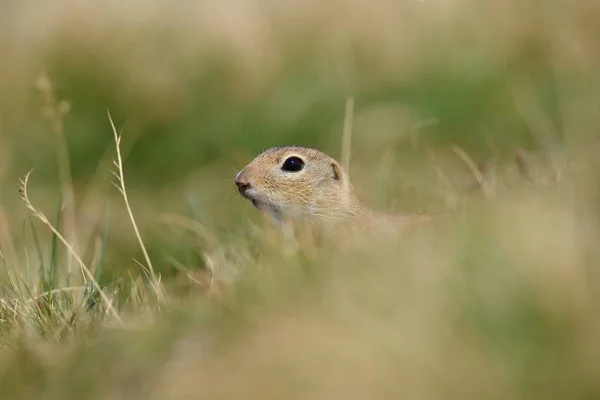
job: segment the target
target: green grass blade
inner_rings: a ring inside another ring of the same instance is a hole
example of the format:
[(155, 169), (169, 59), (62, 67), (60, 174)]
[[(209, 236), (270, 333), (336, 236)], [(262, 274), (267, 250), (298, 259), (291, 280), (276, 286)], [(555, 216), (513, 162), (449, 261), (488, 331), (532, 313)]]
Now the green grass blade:
[(109, 231), (110, 229), (110, 200), (107, 200), (106, 210), (105, 225), (102, 242), (102, 247), (100, 260), (95, 275), (95, 279), (98, 283), (101, 288), (102, 286), (102, 276), (106, 253), (107, 251)]
[(34, 243), (35, 248), (38, 256), (39, 264), (39, 278), (42, 282), (41, 288), (46, 286), (45, 266), (43, 254), (40, 244), (39, 239), (35, 225), (30, 215), (26, 218), (28, 219)]
[[(108, 244), (108, 239), (110, 227), (110, 200), (107, 200), (106, 210), (105, 225), (102, 241), (102, 245), (101, 254), (98, 266), (93, 277), (101, 288), (103, 287), (102, 280), (102, 276), (105, 260)], [(97, 295), (94, 291), (93, 285), (90, 281), (88, 288), (86, 289), (86, 293), (85, 297), (87, 305), (88, 310), (92, 308), (96, 303), (97, 299)]]
[(30, 260), (29, 253), (26, 246), (24, 246), (24, 250), (26, 261), (26, 268), (27, 276), (26, 285), (28, 288), (31, 284), (31, 275)]
[[(45, 290), (49, 292), (56, 289), (56, 275), (58, 260), (59, 244), (59, 240), (57, 235), (53, 234), (52, 240), (51, 259), (49, 270), (47, 286)], [(55, 226), (58, 231), (60, 231), (61, 216), (62, 202), (62, 190), (59, 190), (57, 206), (56, 217), (56, 221)]]

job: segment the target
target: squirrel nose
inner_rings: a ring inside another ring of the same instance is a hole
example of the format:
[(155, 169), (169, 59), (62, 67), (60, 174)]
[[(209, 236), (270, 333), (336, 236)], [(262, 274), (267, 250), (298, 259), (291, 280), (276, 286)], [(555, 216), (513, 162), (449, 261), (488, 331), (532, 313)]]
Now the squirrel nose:
[(251, 186), (247, 179), (246, 179), (240, 174), (238, 174), (235, 179), (235, 183), (237, 186), (240, 193), (244, 194)]

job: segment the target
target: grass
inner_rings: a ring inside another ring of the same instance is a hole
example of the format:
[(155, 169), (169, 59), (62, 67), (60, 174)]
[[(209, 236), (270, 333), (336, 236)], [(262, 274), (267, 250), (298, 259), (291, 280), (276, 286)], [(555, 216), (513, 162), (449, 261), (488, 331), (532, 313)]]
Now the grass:
[[(74, 4), (49, 2), (47, 10), (9, 1), (0, 13), (0, 150), (0, 384), (3, 399), (363, 398), (524, 398), (598, 398), (598, 239), (598, 54), (596, 28), (600, 14), (595, 2), (538, 4), (517, 2), (433, 1), (414, 2), (268, 3), (253, 1), (168, 4), (160, 1)], [(261, 148), (290, 143), (322, 148), (347, 166), (360, 197), (372, 207), (393, 212), (437, 213), (438, 222), (398, 238), (369, 237), (343, 251), (305, 246), (290, 254), (278, 232), (235, 192), (233, 177)]]

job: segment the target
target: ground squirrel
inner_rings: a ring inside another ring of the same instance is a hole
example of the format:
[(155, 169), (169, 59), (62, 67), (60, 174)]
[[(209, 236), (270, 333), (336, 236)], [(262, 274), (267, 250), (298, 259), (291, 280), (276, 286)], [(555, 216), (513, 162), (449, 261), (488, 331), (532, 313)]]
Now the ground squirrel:
[(430, 220), (428, 215), (390, 215), (374, 211), (363, 205), (357, 197), (347, 173), (337, 161), (322, 151), (300, 146), (284, 146), (266, 149), (259, 154), (236, 175), (235, 182), (241, 195), (252, 202), (257, 209), (264, 211), (276, 221), (281, 222), (288, 218), (295, 221), (300, 219), (325, 228), (338, 227), (342, 224), (347, 224), (351, 229), (366, 230), (393, 229)]

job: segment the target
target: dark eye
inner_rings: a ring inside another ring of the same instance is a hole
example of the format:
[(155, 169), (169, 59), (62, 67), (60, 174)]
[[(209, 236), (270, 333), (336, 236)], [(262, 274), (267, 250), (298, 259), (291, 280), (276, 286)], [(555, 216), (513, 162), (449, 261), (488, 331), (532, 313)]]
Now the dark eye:
[(295, 156), (291, 156), (285, 160), (281, 168), (282, 170), (290, 172), (297, 172), (303, 169), (304, 165), (304, 161), (300, 158)]

